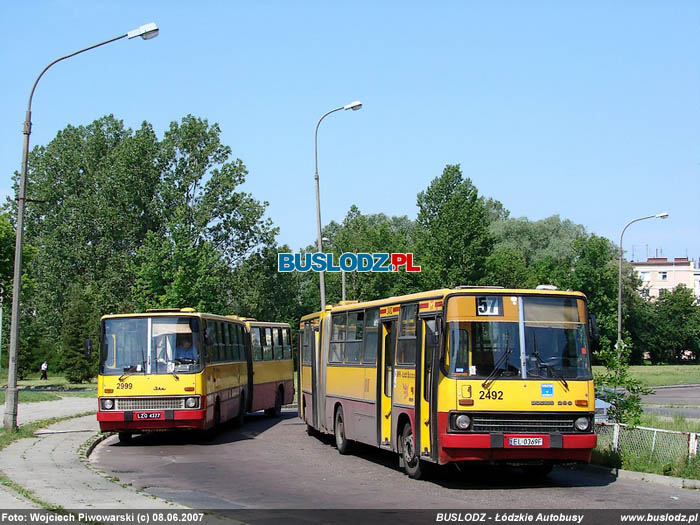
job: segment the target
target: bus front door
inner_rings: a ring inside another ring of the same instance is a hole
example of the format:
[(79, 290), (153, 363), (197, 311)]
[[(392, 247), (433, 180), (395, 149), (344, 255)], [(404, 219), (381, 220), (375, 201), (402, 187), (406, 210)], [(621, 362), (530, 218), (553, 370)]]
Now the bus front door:
[(380, 446), (383, 448), (392, 449), (391, 433), (392, 429), (392, 399), (395, 380), (394, 373), (394, 356), (396, 325), (396, 320), (390, 320), (388, 321), (382, 321), (382, 342), (380, 356), (380, 366), (377, 367), (380, 372), (381, 391), (377, 408), (380, 430)]

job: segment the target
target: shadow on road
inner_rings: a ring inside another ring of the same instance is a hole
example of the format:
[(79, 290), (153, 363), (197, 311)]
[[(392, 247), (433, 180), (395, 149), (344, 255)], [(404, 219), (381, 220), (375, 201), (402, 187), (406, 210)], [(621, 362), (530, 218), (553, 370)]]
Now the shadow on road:
[[(484, 463), (466, 462), (442, 466), (432, 465), (428, 478), (415, 483), (430, 483), (451, 490), (531, 489), (535, 488), (607, 486), (617, 480), (614, 475), (581, 470), (573, 466), (556, 466), (548, 477), (540, 478), (530, 476), (520, 469), (513, 467), (492, 465)], [(352, 455), (404, 474), (403, 468), (399, 467), (399, 459), (398, 454), (359, 443), (353, 443)], [(329, 447), (335, 448), (335, 441), (332, 435), (314, 433), (314, 437)]]
[(217, 429), (208, 431), (188, 430), (179, 430), (148, 432), (141, 434), (135, 434), (131, 441), (126, 443), (117, 441), (108, 445), (112, 447), (157, 446), (167, 445), (172, 446), (185, 446), (194, 444), (202, 446), (220, 445), (245, 440), (254, 439), (259, 435), (283, 421), (296, 418), (296, 412), (283, 411), (279, 417), (270, 417), (261, 412), (247, 414), (243, 425), (237, 428), (231, 421), (221, 425)]

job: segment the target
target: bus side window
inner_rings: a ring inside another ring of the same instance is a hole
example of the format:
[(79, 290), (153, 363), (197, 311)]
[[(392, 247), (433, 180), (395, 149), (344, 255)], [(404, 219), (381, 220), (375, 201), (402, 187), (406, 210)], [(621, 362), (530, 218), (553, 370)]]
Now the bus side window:
[(344, 351), (346, 333), (347, 315), (346, 313), (332, 314), (332, 326), (330, 347), (329, 362), (334, 363), (342, 363)]
[(263, 360), (273, 360), (273, 352), (272, 333), (271, 328), (264, 328), (263, 341)]
[(251, 339), (253, 358), (254, 361), (263, 361), (263, 356), (262, 343), (260, 335), (260, 327), (251, 327)]
[(402, 365), (414, 365), (416, 361), (416, 324), (417, 304), (401, 305), (401, 316), (398, 349), (397, 364)]
[(232, 350), (230, 334), (231, 323), (225, 322), (222, 326), (223, 331), (224, 351), (224, 361), (232, 361)]
[(379, 308), (366, 310), (364, 336), (364, 351), (362, 361), (366, 363), (376, 364), (379, 333)]
[(424, 399), (429, 402), (430, 400), (431, 389), (430, 391), (432, 368), (432, 362), (434, 353), (437, 351), (438, 341), (436, 326), (436, 320), (432, 318), (424, 320), (425, 345), (424, 368)]
[(284, 350), (282, 338), (282, 328), (277, 327), (273, 329), (274, 351), (274, 360), (282, 360), (284, 356)]
[(291, 343), (290, 328), (283, 328), (282, 331), (282, 336), (283, 358), (289, 360), (287, 359), (292, 359), (292, 348)]
[(240, 361), (239, 343), (238, 332), (238, 325), (234, 324), (230, 324), (230, 340), (232, 348), (232, 361)]
[(302, 355), (301, 357), (303, 366), (309, 366), (312, 364), (311, 351), (310, 344), (311, 346), (311, 338), (312, 330), (311, 326), (308, 322), (303, 329), (303, 340)]

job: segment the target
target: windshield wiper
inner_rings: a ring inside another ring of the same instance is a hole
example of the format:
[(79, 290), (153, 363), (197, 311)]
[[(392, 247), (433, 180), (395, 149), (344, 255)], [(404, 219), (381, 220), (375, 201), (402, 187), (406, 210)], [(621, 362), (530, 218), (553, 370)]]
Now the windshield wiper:
[(549, 371), (550, 376), (561, 381), (564, 387), (567, 391), (569, 390), (568, 383), (564, 377), (563, 378), (563, 374), (559, 374), (556, 370), (553, 364), (546, 363), (542, 360), (540, 356), (537, 347), (536, 336), (533, 332), (533, 343), (534, 341), (533, 355), (536, 359), (538, 363), (539, 368), (543, 368)]
[(135, 372), (137, 371), (137, 365), (130, 365), (132, 366), (124, 367), (123, 370), (124, 374), (121, 375), (118, 379), (119, 382), (123, 381)]
[(506, 347), (505, 352), (494, 366), (492, 371), (482, 383), (482, 388), (488, 389), (498, 373), (502, 373), (504, 371), (500, 367), (509, 360), (510, 353), (509, 338), (509, 334), (506, 334)]

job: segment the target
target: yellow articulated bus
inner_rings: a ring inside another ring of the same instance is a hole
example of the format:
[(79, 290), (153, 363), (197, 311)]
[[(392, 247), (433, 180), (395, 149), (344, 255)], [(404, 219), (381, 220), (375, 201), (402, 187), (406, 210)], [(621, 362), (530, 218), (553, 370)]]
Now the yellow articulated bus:
[(232, 419), (241, 424), (247, 411), (265, 410), (268, 415), (279, 415), (282, 405), (292, 402), (294, 395), (290, 328), (288, 324), (260, 322), (253, 319), (199, 313), (191, 308), (149, 310), (145, 313), (110, 315), (103, 316), (100, 323), (100, 360), (98, 380), (98, 420), (102, 431), (118, 431), (120, 440), (128, 441), (134, 432), (141, 432), (182, 428), (206, 430)]
[(431, 464), (476, 461), (519, 466), (533, 475), (547, 475), (555, 463), (588, 462), (596, 441), (594, 430), (594, 387), (590, 364), (589, 329), (596, 324), (589, 319), (583, 293), (552, 290), (512, 290), (490, 287), (463, 287), (443, 289), (367, 302), (346, 302), (303, 317), (300, 326), (301, 371), (299, 375), (300, 415), (310, 432), (333, 433), (339, 453), (347, 453), (353, 440), (396, 452), (409, 477), (420, 478)]

